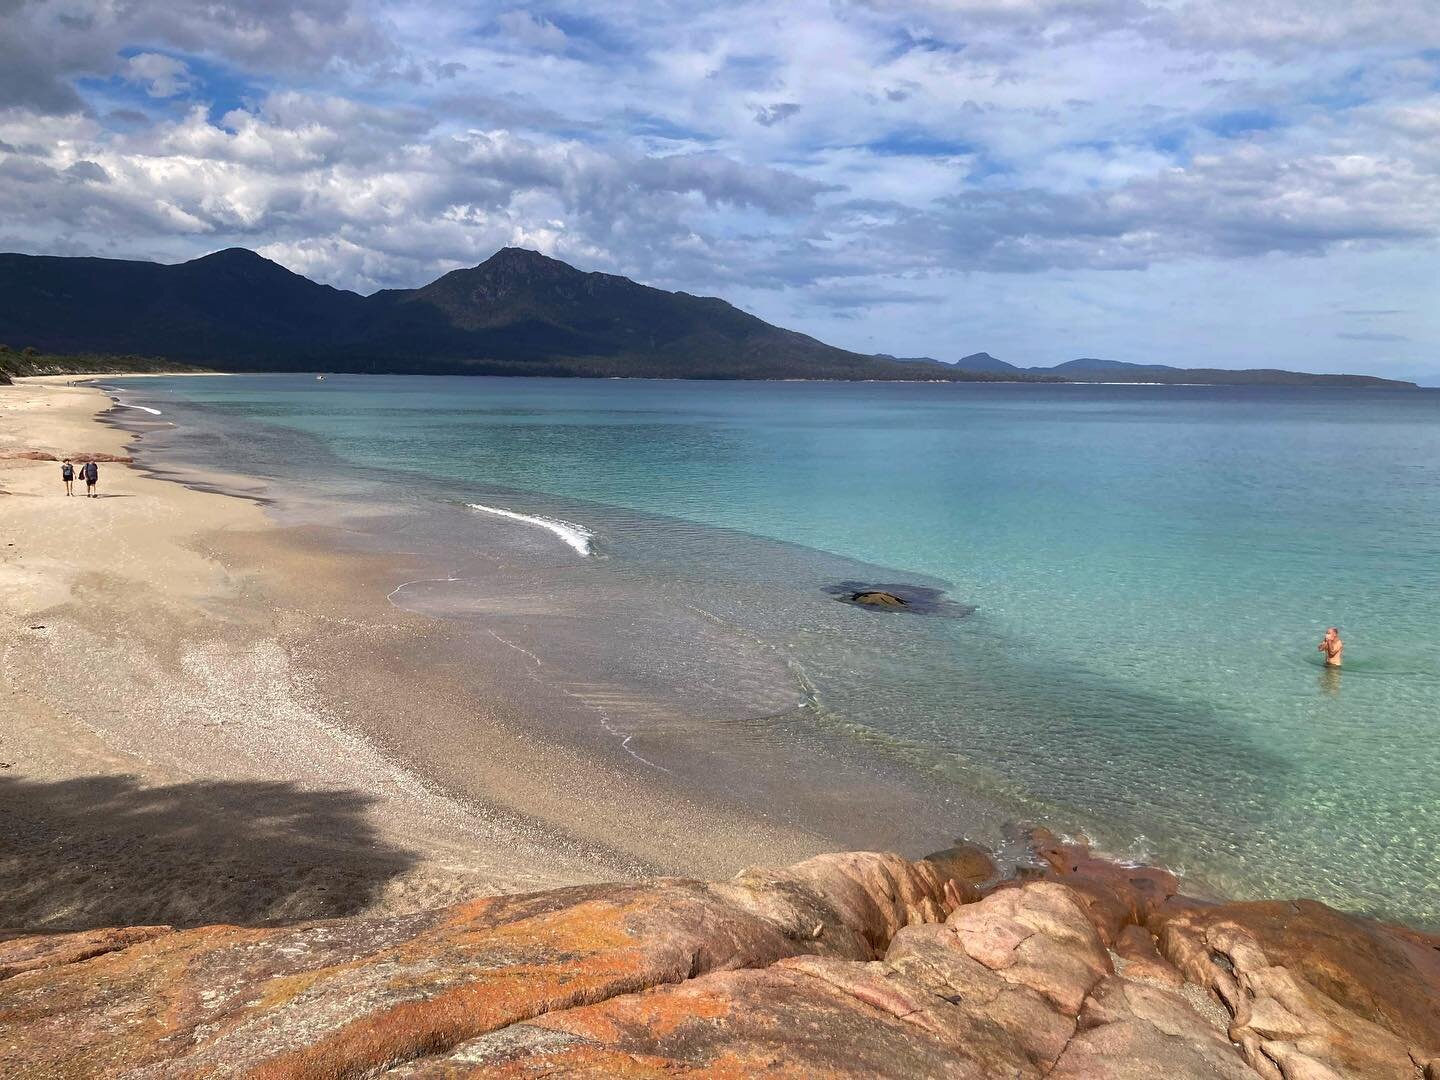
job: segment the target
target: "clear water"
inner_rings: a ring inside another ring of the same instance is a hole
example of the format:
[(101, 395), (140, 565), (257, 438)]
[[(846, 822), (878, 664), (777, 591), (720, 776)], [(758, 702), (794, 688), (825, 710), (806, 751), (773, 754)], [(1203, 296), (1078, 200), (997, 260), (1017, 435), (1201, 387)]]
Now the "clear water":
[[(155, 405), (183, 427), (223, 426), (222, 417), (306, 436), (308, 444), (217, 441), (211, 451), (239, 471), (279, 474), (362, 469), (461, 507), (469, 500), (577, 523), (594, 534), (589, 562), (557, 534), (503, 519), (483, 526), (527, 531), (575, 581), (618, 572), (717, 598), (724, 584), (759, 583), (778, 599), (763, 617), (728, 613), (787, 655), (838, 729), (961, 785), (980, 786), (1027, 818), (1091, 832), (1112, 850), (1167, 862), (1236, 895), (1302, 895), (1432, 925), (1440, 915), (1440, 392), (1200, 387), (685, 383), (681, 382), (260, 376), (158, 380), (127, 386), (126, 399)], [(842, 572), (936, 586), (976, 611), (964, 619), (876, 614), (838, 605), (822, 591)], [(1315, 643), (1332, 622), (1348, 642), (1343, 673), (1324, 672)], [(274, 446), (308, 445), (332, 458), (277, 462)]]

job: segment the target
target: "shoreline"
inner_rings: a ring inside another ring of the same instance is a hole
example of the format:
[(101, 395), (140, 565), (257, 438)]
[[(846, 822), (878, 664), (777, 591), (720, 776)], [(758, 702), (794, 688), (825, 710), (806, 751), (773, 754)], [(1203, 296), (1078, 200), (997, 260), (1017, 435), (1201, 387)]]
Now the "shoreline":
[[(230, 474), (220, 484), (161, 451), (159, 462), (142, 453), (132, 467), (169, 481), (262, 502), (279, 518), (303, 521), (230, 541), (215, 557), (243, 564), (282, 562), (300, 552), (313, 569), (263, 600), (265, 607), (333, 610), (337, 597), (308, 595), (312, 583), (342, 577), (348, 618), (381, 622), (391, 610), (423, 620), (423, 634), (328, 642), (317, 636), (306, 642), (317, 695), (328, 703), (359, 701), (369, 707), (348, 708), (345, 723), (409, 767), (461, 798), (498, 799), (510, 810), (614, 855), (637, 873), (728, 875), (748, 864), (779, 856), (796, 860), (834, 849), (877, 847), (919, 855), (977, 835), (969, 830), (984, 825), (986, 840), (1012, 866), (1028, 856), (1018, 832), (977, 795), (973, 800), (894, 754), (881, 758), (807, 712), (813, 701), (797, 683), (790, 703), (769, 711), (715, 713), (674, 693), (667, 702), (632, 687), (622, 675), (600, 686), (570, 681), (550, 663), (554, 651), (588, 642), (571, 640), (565, 625), (594, 614), (573, 604), (575, 583), (512, 567), (500, 556), (471, 567), (499, 612), (544, 616), (528, 644), (547, 655), (544, 662), (494, 619), (456, 619), (394, 601), (398, 586), (444, 580), (420, 569), (383, 529), (370, 536), (368, 502), (359, 515), (334, 513), (331, 496), (277, 485)], [(659, 728), (629, 735), (610, 726), (610, 709), (659, 721)], [(441, 707), (420, 711), (413, 701), (393, 701), (385, 686), (403, 682), (415, 697), (444, 701)], [(144, 433), (154, 427), (148, 419), (110, 413), (101, 422)], [(815, 764), (816, 781), (797, 793), (793, 769), (796, 757)], [(495, 755), (506, 761), (510, 777), (496, 776)], [(695, 633), (717, 617), (699, 610)], [(709, 739), (706, 725), (719, 721), (718, 740)], [(785, 741), (770, 747), (772, 723)], [(326, 674), (343, 668), (345, 680)]]
[(15, 840), (4, 856), (0, 928), (58, 929), (123, 922), (253, 922), (418, 909), (483, 894), (559, 886), (629, 874), (602, 853), (490, 807), (462, 802), (395, 764), (305, 693), (298, 659), (287, 649), (275, 614), (246, 593), (252, 580), (287, 570), (226, 563), (205, 551), (207, 541), (272, 530), (255, 503), (149, 477), (125, 464), (102, 464), (99, 499), (64, 498), (54, 462), (16, 456), (29, 453), (126, 457), (131, 435), (97, 420), (110, 403), (100, 390), (19, 383), (0, 390), (0, 511), (6, 527), (0, 574), (6, 707), (0, 710), (0, 794)]
[[(783, 824), (766, 806), (744, 815), (675, 779), (636, 773), (611, 745), (554, 739), (504, 678), (503, 663), (460, 681), (445, 675), (467, 661), (466, 642), (445, 636), (444, 621), (374, 601), (395, 578), (400, 559), (347, 549), (333, 530), (287, 527), (265, 518), (258, 494), (198, 476), (168, 476), (142, 463), (125, 467), (127, 494), (152, 501), (187, 520), (159, 537), (152, 563), (177, 559), (205, 577), (203, 585), (173, 597), (170, 581), (157, 591), (171, 623), (151, 626), (143, 647), (112, 661), (123, 672), (148, 663), (184, 688), (210, 663), (209, 685), (190, 693), (234, 711), (236, 698), (261, 691), (264, 721), (223, 717), (219, 737), (189, 729), (161, 710), (145, 714), (167, 738), (182, 730), (177, 746), (158, 750), (142, 720), (122, 720), (43, 678), (29, 680), (22, 690), (71, 724), (53, 723), (28, 751), (46, 761), (46, 777), (139, 774), (142, 789), (247, 778), (313, 787), (340, 786), (382, 804), (365, 810), (366, 843), (385, 843), (407, 867), (361, 898), (353, 892), (337, 906), (315, 892), (292, 891), (265, 919), (408, 910), (467, 896), (660, 873), (726, 877), (752, 862), (794, 861), (848, 844), (842, 832), (810, 831)], [(88, 407), (69, 403), (67, 436), (121, 455), (134, 438), (97, 388), (47, 387), (47, 392), (90, 396)], [(164, 638), (191, 625), (198, 608), (228, 624), (205, 658), (165, 656)], [(296, 760), (279, 761), (239, 744), (248, 735), (273, 738), (278, 713)], [(111, 623), (134, 621), (153, 594), (137, 597), (112, 585), (106, 596)], [(52, 618), (53, 605), (36, 608), (58, 632), (95, 641), (95, 620)], [(0, 489), (19, 473), (40, 478), (51, 462), (0, 460)], [(64, 377), (45, 377), (0, 390), (0, 414), (10, 421), (13, 397)], [(9, 723), (0, 729), (0, 760), (11, 762), (10, 745), (24, 745)], [(29, 436), (23, 423), (18, 434), (7, 427), (0, 458)], [(876, 786), (872, 805), (904, 818), (905, 810), (882, 803), (891, 792)], [(1221, 897), (1189, 878), (1187, 893)], [(21, 643), (5, 641), (7, 659), (35, 643)], [(302, 761), (320, 745), (338, 756)], [(79, 764), (103, 761), (106, 769), (83, 775)], [(476, 680), (492, 679), (489, 695), (476, 694)], [(954, 838), (931, 833), (933, 851)], [(912, 836), (906, 853), (916, 858), (924, 852)], [(212, 668), (221, 649), (228, 653), (218, 676)], [(278, 681), (287, 688), (276, 696), (264, 688)], [(131, 502), (97, 502), (119, 512)], [(155, 921), (141, 915), (109, 922)], [(190, 717), (207, 706), (187, 703)], [(9, 580), (0, 589), (10, 608)]]
[[(416, 910), (477, 896), (664, 873), (730, 875), (748, 864), (775, 858), (797, 860), (837, 846), (834, 839), (719, 806), (628, 770), (601, 746), (565, 746), (536, 730), (512, 697), (476, 694), (474, 681), (414, 678), (444, 632), (442, 621), (376, 602), (398, 562), (343, 548), (322, 530), (292, 529), (267, 520), (256, 494), (196, 475), (166, 479), (129, 460), (102, 464), (99, 500), (64, 499), (54, 462), (34, 455), (130, 457), (133, 433), (117, 422), (107, 393), (46, 377), (0, 388), (0, 502), (9, 541), (0, 570), (7, 709), (0, 710), (0, 800), (21, 824), (15, 852), (0, 863), (4, 880), (35, 883), (0, 902), (0, 929), (56, 930), (111, 923), (254, 922)], [(161, 819), (156, 835), (134, 836), (127, 818)], [(190, 815), (206, 818), (203, 842), (185, 840)], [(213, 879), (215, 862), (233, 866), (240, 888)], [(245, 855), (233, 849), (258, 842), (278, 844), (278, 853)]]

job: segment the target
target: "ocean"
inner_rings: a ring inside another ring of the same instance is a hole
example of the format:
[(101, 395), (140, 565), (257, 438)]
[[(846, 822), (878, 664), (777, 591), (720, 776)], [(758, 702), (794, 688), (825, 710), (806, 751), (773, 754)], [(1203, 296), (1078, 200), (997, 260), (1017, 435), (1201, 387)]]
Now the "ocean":
[[(1086, 833), (1113, 854), (1166, 864), (1236, 897), (1308, 895), (1345, 908), (1440, 925), (1440, 391), (994, 384), (721, 383), (329, 375), (160, 378), (110, 383), (144, 430), (140, 458), (152, 467), (187, 465), (256, 477), (291, 521), (328, 502), (345, 504), (372, 549), (425, 553), (434, 575), (398, 585), (389, 602), (473, 622), (498, 642), (527, 654), (589, 705), (638, 768), (683, 769), (686, 745), (761, 738), (782, 755), (790, 725), (824, 730), (860, 754), (925, 776), (933, 789), (977, 796), (1000, 817)], [(922, 611), (876, 612), (842, 603), (836, 593), (872, 584), (944, 600)], [(1347, 641), (1344, 671), (1325, 671), (1315, 645), (1333, 623)], [(520, 582), (506, 599), (496, 581)]]

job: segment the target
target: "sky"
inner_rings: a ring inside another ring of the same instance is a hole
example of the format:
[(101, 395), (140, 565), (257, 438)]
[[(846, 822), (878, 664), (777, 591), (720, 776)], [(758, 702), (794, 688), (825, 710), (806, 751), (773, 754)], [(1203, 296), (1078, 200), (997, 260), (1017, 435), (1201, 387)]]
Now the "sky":
[(308, 277), (361, 292), (418, 285), (512, 244), (656, 286), (724, 297), (761, 317), (858, 351), (954, 359), (982, 350), (1019, 365), (1049, 365), (1082, 356), (1194, 366), (1271, 366), (1440, 378), (1440, 3), (1435, 0), (658, 0), (519, 4), (424, 0), (0, 0), (0, 251), (180, 261), (228, 246), (247, 246)]

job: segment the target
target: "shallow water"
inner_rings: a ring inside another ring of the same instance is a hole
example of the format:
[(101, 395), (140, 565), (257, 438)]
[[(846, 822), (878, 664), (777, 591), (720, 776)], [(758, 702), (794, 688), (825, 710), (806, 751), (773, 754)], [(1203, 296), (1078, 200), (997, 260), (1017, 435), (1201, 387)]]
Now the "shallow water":
[[(489, 553), (542, 573), (533, 613), (518, 616), (473, 581), (431, 580), (397, 599), (464, 617), (499, 619), (537, 648), (560, 632), (537, 613), (568, 589), (590, 597), (586, 620), (611, 610), (607, 630), (571, 650), (577, 683), (602, 670), (668, 704), (691, 705), (709, 737), (744, 738), (743, 718), (774, 716), (799, 703), (844, 738), (1009, 806), (1015, 815), (1092, 831), (1109, 849), (1167, 862), (1237, 895), (1309, 894), (1346, 907), (1440, 923), (1440, 393), (1259, 388), (715, 383), (359, 377), (257, 376), (134, 381), (122, 400), (161, 409), (153, 452), (385, 506), (430, 507), (412, 533), (439, 560)], [(840, 603), (826, 589), (846, 581), (942, 587), (956, 606), (949, 616), (866, 611)], [(1332, 622), (1347, 639), (1345, 670), (1323, 671), (1314, 645)], [(616, 730), (643, 748), (646, 715), (620, 710)], [(548, 525), (465, 509), (469, 503), (545, 520)]]

